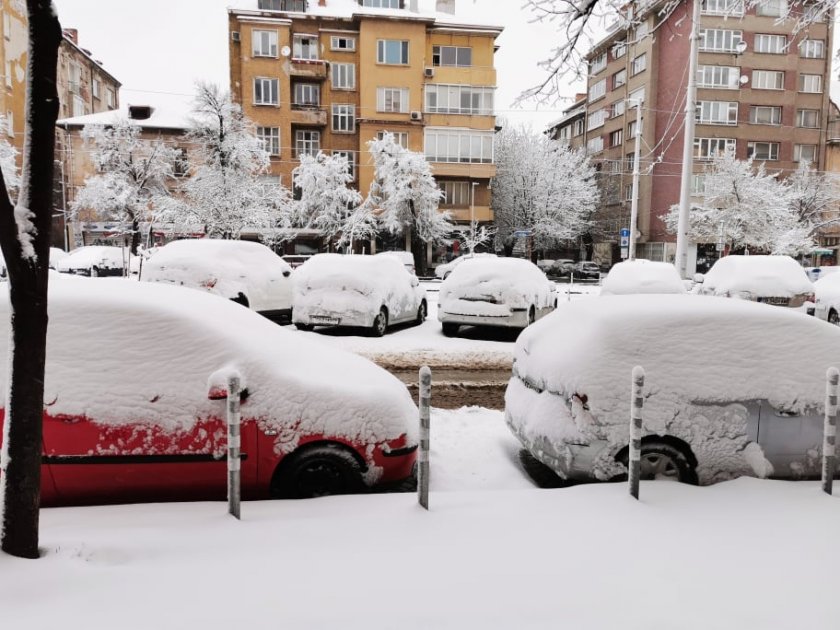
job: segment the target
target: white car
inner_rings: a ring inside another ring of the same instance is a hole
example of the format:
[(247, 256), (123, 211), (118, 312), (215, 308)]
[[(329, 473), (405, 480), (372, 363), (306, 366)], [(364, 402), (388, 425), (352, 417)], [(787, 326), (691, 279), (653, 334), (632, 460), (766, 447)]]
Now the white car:
[(802, 266), (789, 256), (751, 255), (731, 255), (719, 259), (704, 276), (697, 275), (696, 279), (703, 282), (693, 290), (702, 295), (737, 298), (792, 308), (804, 309), (807, 302), (814, 302), (814, 286), (808, 278)]
[(449, 262), (439, 265), (435, 269), (435, 274), (437, 278), (446, 279), (450, 275), (455, 268), (463, 262), (475, 258), (497, 258), (496, 254), (488, 253), (477, 253), (472, 255), (466, 254), (455, 258)]
[(557, 303), (554, 285), (536, 265), (526, 260), (514, 258), (477, 257), (459, 264), (440, 286), (438, 316), (445, 336), (455, 336), (462, 325), (492, 326), (514, 328), (525, 328), (553, 310)]
[(360, 255), (320, 254), (314, 256), (295, 271), (293, 321), (298, 329), (310, 331), (316, 326), (334, 326), (366, 328), (375, 336), (383, 336), (389, 326), (409, 322), (420, 324), (425, 320), (428, 310), (426, 295), (416, 276), (410, 274), (397, 257)]
[(706, 484), (743, 475), (785, 478), (819, 477), (827, 368), (840, 366), (840, 330), (789, 309), (771, 308), (752, 302), (686, 295), (633, 295), (608, 297), (564, 304), (551, 316), (520, 334), (514, 353), (513, 375), (506, 390), (506, 422), (528, 451), (565, 480), (609, 480), (626, 473), (631, 401), (631, 375), (635, 365), (645, 369), (642, 453), (642, 478), (659, 478)]
[(818, 280), (814, 283), (815, 291), (815, 303), (814, 314), (817, 318), (835, 325), (840, 326), (840, 274), (830, 274)]
[(379, 252), (375, 255), (391, 256), (394, 257), (400, 261), (410, 273), (416, 275), (415, 262), (413, 253), (408, 251), (382, 251), (384, 252)]
[(292, 271), (290, 266), (270, 249), (262, 244), (246, 241), (211, 239), (189, 239), (172, 242), (160, 248), (143, 265), (141, 280), (151, 282), (163, 282), (206, 291), (239, 303), (275, 321), (287, 321), (291, 318), (292, 298)]
[[(53, 247), (51, 247), (49, 257), (49, 268), (57, 271), (57, 268), (59, 261), (68, 256), (68, 253), (61, 249)], [(7, 279), (7, 269), (5, 263), (5, 259), (3, 258), (2, 251), (0, 251), (0, 280), (4, 280)]]
[(685, 285), (673, 264), (662, 262), (657, 262), (641, 259), (631, 261), (624, 261), (613, 266), (604, 280), (602, 284), (600, 295), (653, 294), (681, 294), (686, 292)]
[(84, 246), (73, 250), (69, 254), (58, 261), (57, 268), (59, 272), (91, 277), (124, 276), (130, 265), (131, 256), (127, 248), (112, 246)]

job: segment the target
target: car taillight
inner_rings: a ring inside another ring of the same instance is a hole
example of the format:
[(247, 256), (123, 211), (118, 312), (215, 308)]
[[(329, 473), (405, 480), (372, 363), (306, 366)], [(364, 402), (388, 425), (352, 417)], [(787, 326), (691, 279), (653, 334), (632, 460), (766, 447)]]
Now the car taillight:
[(217, 279), (214, 278), (210, 278), (201, 282), (200, 285), (203, 288), (209, 289), (214, 288), (217, 282)]

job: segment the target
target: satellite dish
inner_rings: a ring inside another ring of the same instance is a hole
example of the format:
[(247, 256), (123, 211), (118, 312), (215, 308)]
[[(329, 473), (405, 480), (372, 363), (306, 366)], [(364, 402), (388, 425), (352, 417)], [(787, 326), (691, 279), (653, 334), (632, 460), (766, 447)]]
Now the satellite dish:
[(291, 54), (291, 50), (289, 46), (284, 46), (281, 48), (281, 52), (282, 56), (287, 57)]
[(737, 44), (736, 49), (736, 54), (740, 54), (744, 53), (747, 49), (747, 43), (744, 41), (742, 41)]
[(743, 76), (740, 76), (739, 83), (742, 85), (746, 85), (749, 81), (749, 77), (745, 75), (741, 75)]

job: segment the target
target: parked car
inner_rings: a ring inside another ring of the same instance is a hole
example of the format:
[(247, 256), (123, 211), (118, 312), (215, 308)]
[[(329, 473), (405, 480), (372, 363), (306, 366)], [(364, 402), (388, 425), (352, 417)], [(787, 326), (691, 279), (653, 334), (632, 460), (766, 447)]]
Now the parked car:
[(466, 254), (453, 259), (450, 262), (439, 265), (435, 268), (435, 276), (445, 280), (452, 272), (455, 268), (463, 262), (472, 258), (497, 258), (496, 254), (488, 253), (476, 253), (474, 254)]
[(574, 278), (581, 279), (599, 279), (601, 274), (601, 268), (597, 263), (589, 261), (580, 261), (574, 265), (570, 272)]
[(57, 261), (57, 268), (59, 272), (92, 277), (124, 276), (130, 265), (131, 255), (127, 249), (114, 246), (84, 246), (73, 250), (66, 256)]
[(552, 311), (556, 306), (557, 301), (554, 284), (531, 262), (522, 259), (493, 257), (468, 260), (459, 265), (440, 286), (438, 316), (445, 336), (455, 336), (462, 325), (493, 326), (515, 328), (525, 328)]
[[(223, 499), (226, 494), (226, 376), (237, 371), (244, 386), (241, 409), (242, 489), (244, 499), (307, 497), (358, 491), (407, 478), (411, 476), (417, 444), (417, 410), (402, 382), (364, 358), (329, 347), (275, 325), (251, 311), (207, 294), (164, 284), (107, 279), (97, 282), (66, 281), (50, 284), (43, 443), (42, 501), (47, 505), (146, 501)], [(9, 304), (0, 299), (0, 387), (8, 389)]]
[(281, 256), (283, 260), (288, 263), (293, 270), (305, 263), (313, 255), (301, 255), (296, 254), (292, 255), (285, 255)]
[(814, 282), (815, 294), (815, 301), (814, 314), (817, 318), (835, 325), (840, 326), (840, 274), (830, 274)]
[(823, 266), (819, 267), (804, 267), (807, 276), (812, 282), (816, 282), (821, 279), (826, 277), (829, 275), (834, 274), (840, 271), (840, 266)]
[(546, 272), (549, 276), (562, 277), (568, 277), (575, 266), (575, 261), (571, 259), (556, 259)]
[(642, 453), (642, 478), (659, 478), (706, 484), (743, 475), (793, 479), (819, 477), (826, 369), (839, 364), (840, 330), (787, 309), (772, 309), (752, 302), (685, 295), (627, 295), (569, 303), (520, 335), (515, 348), (513, 374), (506, 392), (506, 422), (532, 455), (567, 480), (611, 480), (627, 472), (631, 372), (637, 364), (645, 369)]
[(653, 294), (680, 294), (686, 292), (685, 284), (672, 264), (641, 259), (630, 261), (624, 261), (613, 266), (602, 284), (600, 295)]
[(541, 259), (536, 262), (537, 267), (545, 273), (547, 273), (551, 267), (555, 264), (556, 260), (552, 259)]
[[(56, 270), (59, 261), (66, 257), (68, 253), (61, 249), (53, 247), (50, 248), (49, 265), (50, 269)], [(5, 264), (5, 260), (3, 257), (2, 252), (0, 252), (0, 280), (7, 280), (7, 269)]]
[(386, 251), (382, 252), (378, 252), (377, 255), (392, 256), (401, 262), (409, 273), (416, 275), (414, 256), (412, 252), (406, 251)]
[(814, 287), (801, 266), (790, 256), (743, 255), (731, 255), (719, 259), (705, 275), (694, 277), (702, 283), (696, 290), (699, 294), (732, 297), (786, 307), (804, 309), (805, 303), (814, 301)]
[(299, 330), (311, 331), (317, 326), (336, 326), (366, 328), (375, 336), (383, 336), (390, 326), (408, 322), (423, 323), (428, 313), (426, 294), (415, 275), (410, 274), (398, 258), (390, 256), (319, 254), (314, 256), (297, 270), (294, 294), (293, 322)]
[(149, 282), (168, 283), (201, 290), (235, 301), (275, 321), (289, 321), (291, 317), (292, 299), (291, 267), (268, 247), (258, 243), (245, 241), (213, 239), (186, 239), (172, 242), (162, 247), (144, 262), (141, 280)]

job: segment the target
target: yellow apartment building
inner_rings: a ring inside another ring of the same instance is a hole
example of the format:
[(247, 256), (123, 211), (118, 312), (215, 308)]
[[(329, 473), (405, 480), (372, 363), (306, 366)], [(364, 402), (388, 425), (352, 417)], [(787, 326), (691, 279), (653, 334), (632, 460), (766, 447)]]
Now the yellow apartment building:
[(0, 88), (0, 114), (6, 119), (7, 125), (5, 133), (9, 142), (22, 152), (23, 146), (25, 115), (25, 84), (28, 55), (27, 50), (28, 43), (26, 9), (25, 3), (20, 0), (0, 0), (0, 16), (2, 20), (2, 37), (0, 37), (0, 67), (3, 75), (2, 88)]

